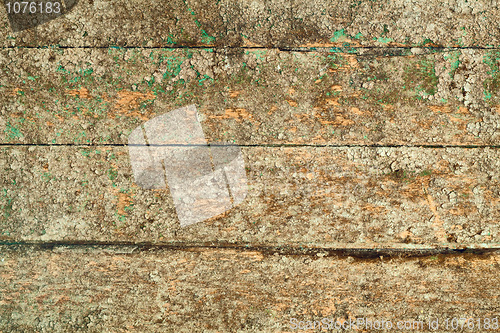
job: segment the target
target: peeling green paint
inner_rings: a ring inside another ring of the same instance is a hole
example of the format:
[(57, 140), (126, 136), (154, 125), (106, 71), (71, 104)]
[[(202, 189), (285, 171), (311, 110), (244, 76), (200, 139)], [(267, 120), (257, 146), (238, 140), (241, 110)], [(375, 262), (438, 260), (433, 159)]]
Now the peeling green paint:
[(496, 51), (490, 51), (486, 53), (483, 57), (483, 63), (489, 66), (490, 70), (486, 73), (491, 76), (483, 82), (484, 92), (484, 100), (489, 100), (493, 97), (497, 95), (500, 88), (500, 51), (494, 50)]
[(459, 58), (460, 52), (461, 51), (457, 51), (453, 52), (448, 53), (450, 54), (445, 54), (444, 57), (445, 60), (450, 60), (451, 62), (451, 70), (449, 73), (450, 77), (453, 78), (455, 73), (458, 68), (460, 64)]
[(345, 29), (343, 29), (335, 31), (333, 37), (329, 40), (332, 42), (342, 41), (343, 40), (347, 38), (347, 35), (345, 33)]
[(483, 92), (485, 96), (484, 95), (483, 100), (486, 100), (484, 101), (491, 99), (492, 96), (491, 93), (485, 90)]
[(421, 44), (421, 46), (424, 46), (430, 44), (435, 44), (432, 40), (427, 38), (426, 40), (425, 38)]
[(217, 39), (213, 36), (211, 36), (203, 29), (201, 24), (196, 17), (195, 11), (191, 9), (187, 3), (186, 0), (183, 0), (184, 3), (186, 7), (190, 13), (193, 17), (196, 25), (199, 29), (200, 28), (202, 34), (201, 41), (204, 43), (208, 44), (212, 44)]
[(21, 138), (24, 137), (22, 133), (15, 127), (9, 122), (6, 125), (6, 130), (5, 128), (4, 132), (10, 140), (16, 140)]
[(202, 83), (207, 80), (211, 80), (209, 81), (214, 82), (214, 79), (207, 75), (203, 75), (203, 77), (202, 78), (198, 80), (200, 86), (204, 84)]
[(173, 55), (173, 56), (166, 57), (162, 58), (162, 60), (160, 61), (166, 60), (167, 64), (167, 69), (165, 73), (163, 73), (163, 79), (168, 79), (172, 78), (176, 76), (180, 73), (182, 64), (184, 59), (180, 58), (182, 57), (177, 57)]
[(374, 40), (375, 40), (382, 43), (388, 43), (394, 40), (391, 38), (381, 37), (377, 37), (379, 38), (374, 38)]
[(205, 30), (202, 29), (202, 36), (201, 41), (204, 43), (209, 44), (213, 44), (215, 42), (216, 38), (207, 34)]

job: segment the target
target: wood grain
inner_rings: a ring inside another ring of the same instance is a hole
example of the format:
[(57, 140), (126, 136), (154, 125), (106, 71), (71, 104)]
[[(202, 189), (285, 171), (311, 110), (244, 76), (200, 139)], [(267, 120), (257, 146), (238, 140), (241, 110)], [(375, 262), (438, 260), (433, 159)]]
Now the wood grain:
[(500, 83), (498, 65), (500, 53), (486, 50), (446, 50), (442, 52), (401, 49), (388, 51), (366, 50), (356, 54), (328, 52), (282, 52), (275, 50), (229, 50), (224, 52), (214, 49), (199, 50), (115, 49), (12, 49), (0, 51), (1, 76), (0, 81), (0, 142), (31, 144), (125, 144), (132, 130), (149, 119), (179, 107), (194, 104), (198, 107), (206, 137), (210, 141), (229, 141), (244, 145), (292, 144), (309, 145), (500, 145)]
[[(161, 250), (129, 253), (111, 248), (72, 248), (57, 247), (50, 251), (44, 250), (0, 248), (0, 261), (0, 330), (7, 332), (100, 332), (104, 331), (125, 332), (224, 332), (237, 330), (243, 332), (290, 332), (292, 318), (302, 321), (311, 321), (329, 318), (341, 323), (358, 318), (391, 321), (395, 327), (399, 321), (422, 321), (427, 325), (418, 331), (430, 332), (427, 321), (438, 319), (442, 326), (445, 318), (499, 318), (500, 301), (498, 297), (500, 260), (498, 253), (482, 256), (463, 255), (451, 256), (432, 256), (412, 259), (384, 258), (373, 260), (356, 260), (351, 257), (320, 257), (268, 255), (255, 251), (193, 249), (186, 251)], [(442, 332), (451, 330), (440, 326)], [(360, 331), (369, 331), (359, 326)], [(358, 331), (353, 327), (349, 331)]]
[(248, 195), (241, 204), (223, 214), (185, 228), (180, 227), (169, 189), (143, 190), (134, 183), (127, 147), (28, 146), (0, 148), (1, 189), (0, 197), (2, 238), (7, 240), (118, 241), (202, 244), (209, 242), (274, 245), (302, 245), (306, 246), (386, 248), (391, 247), (425, 248), (430, 246), (458, 248), (463, 247), (494, 247), (500, 244), (499, 224), (500, 220), (499, 149), (370, 148), (292, 147), (242, 147), (248, 182)]
[[(391, 321), (396, 332), (398, 323), (409, 323), (413, 330), (428, 331), (429, 320), (439, 320), (439, 331), (452, 331), (443, 323), (454, 318), (499, 319), (500, 217), (500, 39), (498, 1), (428, 0), (405, 1), (341, 0), (288, 1), (198, 0), (81, 0), (69, 14), (32, 29), (13, 34), (5, 10), (0, 10), (0, 332), (290, 332), (293, 318), (306, 323), (326, 318), (343, 323), (358, 318)], [(180, 107), (195, 103), (208, 142), (234, 142), (242, 148), (249, 193), (243, 202), (227, 212), (181, 229), (169, 188), (145, 191), (134, 182), (127, 145), (129, 133), (146, 121)], [(374, 331), (363, 326), (346, 331)]]
[(127, 1), (80, 0), (74, 9), (67, 15), (23, 32), (13, 33), (9, 25), (6, 10), (2, 10), (0, 15), (0, 46), (39, 46), (56, 45), (72, 47), (92, 47), (125, 46), (140, 47), (219, 46), (224, 47), (245, 46), (278, 47), (345, 46), (349, 47), (358, 46), (378, 47), (395, 46), (496, 47), (500, 46), (500, 36), (497, 30), (497, 22), (500, 14), (497, 1), (463, 1), (459, 0), (433, 1), (420, 0), (409, 2), (401, 0), (388, 2), (364, 0), (268, 1), (262, 0), (252, 1), (166, 0), (152, 2), (143, 0)]

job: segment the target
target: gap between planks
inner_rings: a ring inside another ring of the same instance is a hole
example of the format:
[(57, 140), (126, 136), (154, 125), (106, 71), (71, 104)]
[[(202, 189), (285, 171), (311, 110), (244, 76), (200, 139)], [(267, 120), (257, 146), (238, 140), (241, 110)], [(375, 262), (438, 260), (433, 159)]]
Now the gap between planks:
[(329, 46), (307, 47), (277, 47), (255, 46), (243, 46), (221, 45), (188, 45), (166, 46), (140, 46), (136, 45), (124, 46), (115, 45), (101, 46), (72, 46), (50, 45), (42, 46), (1, 46), (0, 50), (13, 49), (99, 49), (167, 49), (171, 50), (182, 49), (204, 49), (225, 50), (230, 49), (253, 50), (257, 50), (261, 49), (268, 50), (277, 50), (285, 52), (333, 52), (330, 50), (335, 50), (339, 52), (350, 50), (351, 52), (354, 50), (398, 50), (425, 49), (431, 51), (440, 51), (442, 52), (458, 50), (500, 50), (500, 47), (458, 46), (444, 46), (440, 47), (430, 46), (347, 46), (335, 47)]
[(146, 242), (117, 242), (73, 241), (47, 241), (43, 242), (15, 241), (0, 241), (0, 253), (4, 247), (16, 251), (28, 249), (36, 251), (98, 250), (111, 253), (134, 254), (153, 251), (193, 251), (198, 252), (208, 250), (231, 250), (241, 252), (259, 252), (264, 255), (303, 256), (323, 258), (324, 257), (336, 257), (340, 258), (351, 257), (358, 260), (389, 259), (398, 259), (440, 256), (464, 256), (468, 258), (479, 257), (486, 257), (492, 255), (500, 254), (500, 247), (488, 248), (461, 248), (457, 249), (443, 248), (400, 249), (396, 248), (341, 248), (319, 247), (285, 246), (260, 245), (229, 243), (205, 243), (183, 242), (172, 244), (166, 244)]

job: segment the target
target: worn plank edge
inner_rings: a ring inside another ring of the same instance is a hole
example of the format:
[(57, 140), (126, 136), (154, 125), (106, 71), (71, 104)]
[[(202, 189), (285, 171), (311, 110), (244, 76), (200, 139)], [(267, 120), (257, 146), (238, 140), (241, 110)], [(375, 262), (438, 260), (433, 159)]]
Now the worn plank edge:
[(85, 251), (98, 250), (122, 253), (135, 253), (147, 251), (169, 250), (178, 251), (228, 250), (258, 252), (267, 255), (297, 255), (327, 257), (352, 257), (362, 259), (370, 259), (382, 257), (424, 257), (438, 255), (457, 255), (461, 254), (484, 255), (500, 252), (500, 244), (481, 246), (476, 245), (468, 246), (439, 246), (429, 247), (429, 245), (397, 244), (389, 244), (385, 247), (372, 248), (345, 245), (334, 247), (322, 247), (302, 245), (293, 245), (277, 246), (272, 244), (246, 243), (208, 242), (130, 242), (116, 241), (112, 242), (94, 241), (0, 241), (0, 253), (2, 248), (17, 249), (23, 248), (38, 251), (48, 250), (52, 251), (65, 250)]

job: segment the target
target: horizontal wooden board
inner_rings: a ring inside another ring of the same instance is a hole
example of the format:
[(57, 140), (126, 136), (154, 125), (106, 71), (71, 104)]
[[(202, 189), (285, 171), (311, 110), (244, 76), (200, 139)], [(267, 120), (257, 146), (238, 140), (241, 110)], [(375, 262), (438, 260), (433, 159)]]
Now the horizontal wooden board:
[(497, 1), (437, 1), (416, 0), (410, 3), (406, 1), (334, 0), (265, 1), (223, 0), (215, 2), (208, 0), (161, 0), (153, 2), (144, 0), (126, 1), (80, 0), (70, 13), (34, 28), (14, 33), (9, 23), (6, 9), (0, 12), (0, 46), (43, 46), (47, 45), (105, 47), (114, 45), (163, 47), (168, 46), (252, 46), (275, 47), (322, 46), (395, 46), (499, 47), (500, 35), (497, 30), (497, 21), (500, 14)]
[(419, 248), (431, 246), (446, 247), (494, 247), (500, 245), (500, 150), (491, 148), (477, 149), (450, 148), (446, 149), (416, 148), (242, 147), (248, 183), (248, 194), (243, 202), (227, 212), (199, 223), (181, 229), (169, 189), (146, 190), (139, 187), (134, 181), (127, 147), (65, 147), (17, 146), (0, 148), (0, 209), (1, 232), (3, 240), (78, 241), (118, 241), (203, 244), (208, 242), (248, 244), (378, 248), (399, 247)]
[[(393, 329), (382, 332), (398, 331), (397, 324), (408, 322), (408, 331), (437, 332), (452, 332), (451, 325), (464, 324), (464, 317), (474, 322), (476, 330), (463, 329), (456, 332), (485, 331), (496, 331), (483, 329), (485, 323), (495, 324), (493, 318), (499, 320), (500, 254), (479, 256), (465, 255), (398, 259), (356, 260), (351, 257), (321, 257), (266, 255), (256, 251), (194, 249), (189, 251), (162, 250), (132, 253), (125, 253), (117, 249), (76, 249), (56, 248), (51, 251), (41, 251), (23, 247), (18, 249), (0, 248), (0, 332), (210, 332), (295, 332), (293, 324), (307, 325), (307, 321), (323, 320), (344, 323), (347, 332), (374, 331), (361, 324), (357, 327), (349, 324), (360, 318), (367, 320), (391, 322)], [(438, 330), (429, 329), (429, 323), (438, 320)], [(478, 319), (482, 329), (477, 330)]]
[(421, 49), (416, 50), (398, 49), (389, 51), (365, 50), (356, 54), (328, 52), (283, 52), (263, 49), (247, 50), (185, 49), (181, 50), (147, 49), (111, 49), (9, 49), (0, 51), (0, 142), (32, 144), (124, 144), (132, 130), (149, 119), (185, 105), (197, 104), (206, 138), (210, 141), (229, 141), (244, 145), (290, 144), (325, 145), (333, 144), (390, 145), (500, 145), (500, 89), (499, 52), (484, 50), (448, 50), (437, 52)]

